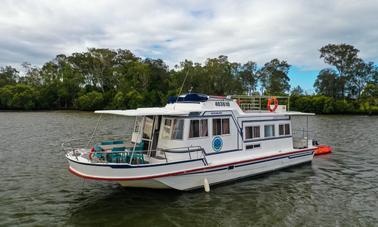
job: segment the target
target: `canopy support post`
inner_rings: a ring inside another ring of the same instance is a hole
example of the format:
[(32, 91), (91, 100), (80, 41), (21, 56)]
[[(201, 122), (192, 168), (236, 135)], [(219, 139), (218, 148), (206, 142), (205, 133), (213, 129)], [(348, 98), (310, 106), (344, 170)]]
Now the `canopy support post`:
[(306, 145), (308, 148), (308, 143), (309, 137), (308, 139), (309, 134), (308, 127), (308, 116), (306, 116), (306, 141), (307, 141)]
[(97, 122), (96, 126), (93, 131), (89, 141), (88, 142), (86, 147), (88, 147), (92, 141), (95, 134), (99, 125), (100, 121), (102, 117), (102, 115), (101, 113)]

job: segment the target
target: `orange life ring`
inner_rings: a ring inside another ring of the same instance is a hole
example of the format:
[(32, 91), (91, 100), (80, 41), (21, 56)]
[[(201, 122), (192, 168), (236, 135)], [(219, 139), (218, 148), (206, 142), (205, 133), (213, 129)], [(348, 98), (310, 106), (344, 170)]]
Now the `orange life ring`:
[[(277, 98), (273, 96), (273, 97), (268, 99), (267, 108), (270, 112), (274, 112), (277, 108), (278, 106), (278, 102)], [(272, 100), (274, 102), (274, 106), (272, 110), (271, 106)]]

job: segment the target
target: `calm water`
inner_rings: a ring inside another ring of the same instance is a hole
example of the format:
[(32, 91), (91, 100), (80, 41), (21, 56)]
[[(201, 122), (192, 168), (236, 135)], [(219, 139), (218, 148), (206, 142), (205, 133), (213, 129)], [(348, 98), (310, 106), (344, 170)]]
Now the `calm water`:
[[(0, 113), (0, 136), (1, 140), (0, 163), (0, 226), (16, 225), (69, 226), (83, 225), (156, 226), (249, 226), (253, 225), (278, 226), (378, 226), (378, 117), (358, 116), (317, 116), (310, 119), (310, 126), (314, 128), (320, 142), (334, 146), (334, 152), (330, 155), (316, 157), (312, 163), (268, 174), (261, 177), (240, 181), (211, 188), (211, 193), (205, 193), (201, 190), (190, 192), (182, 192), (171, 190), (157, 190), (125, 189), (113, 183), (82, 180), (68, 173), (64, 155), (60, 150), (60, 143), (70, 138), (89, 137), (98, 117), (91, 113), (65, 112), (32, 112), (30, 113)], [(132, 124), (132, 120), (118, 117), (104, 117), (101, 133), (120, 132)], [(303, 119), (297, 119), (296, 126), (303, 124)]]

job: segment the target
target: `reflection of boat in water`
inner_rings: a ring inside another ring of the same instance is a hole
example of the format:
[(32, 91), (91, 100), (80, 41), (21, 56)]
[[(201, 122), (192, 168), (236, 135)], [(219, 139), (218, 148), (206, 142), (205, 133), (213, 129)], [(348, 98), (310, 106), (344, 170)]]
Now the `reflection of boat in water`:
[(302, 137), (296, 137), (291, 126), (291, 116), (309, 116), (314, 114), (286, 111), (287, 105), (278, 105), (277, 101), (273, 107), (268, 106), (271, 111), (262, 111), (261, 107), (267, 97), (216, 97), (194, 94), (188, 94), (172, 99), (165, 107), (157, 108), (140, 108), (133, 110), (113, 110), (95, 111), (101, 114), (111, 114), (135, 117), (135, 126), (130, 141), (118, 140), (103, 141), (90, 148), (73, 148), (68, 150), (66, 154), (69, 164), (69, 170), (75, 175), (89, 179), (115, 181), (124, 186), (155, 188), (172, 188), (180, 190), (187, 190), (202, 187), (208, 188), (209, 185), (263, 173), (294, 165), (312, 161), (316, 147), (305, 132)]

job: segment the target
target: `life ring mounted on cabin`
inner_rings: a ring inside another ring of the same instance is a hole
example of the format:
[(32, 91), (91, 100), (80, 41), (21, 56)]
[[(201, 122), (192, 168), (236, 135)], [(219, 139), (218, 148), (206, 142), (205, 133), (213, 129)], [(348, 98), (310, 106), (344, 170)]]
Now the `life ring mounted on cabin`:
[[(274, 95), (273, 97), (268, 99), (267, 105), (267, 109), (271, 112), (274, 112), (278, 107), (278, 100)], [(271, 106), (272, 100), (274, 104), (274, 106), (272, 109)]]

